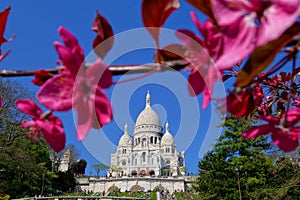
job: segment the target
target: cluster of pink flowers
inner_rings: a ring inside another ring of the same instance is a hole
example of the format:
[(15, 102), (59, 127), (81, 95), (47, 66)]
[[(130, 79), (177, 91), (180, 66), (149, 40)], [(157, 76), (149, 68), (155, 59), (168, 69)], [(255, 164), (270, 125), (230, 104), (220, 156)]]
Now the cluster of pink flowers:
[[(93, 46), (96, 54), (100, 57), (94, 63), (89, 66), (85, 64), (83, 50), (75, 36), (62, 27), (58, 29), (63, 44), (54, 41), (54, 46), (59, 56), (62, 65), (63, 65), (56, 76), (45, 70), (39, 70), (35, 71), (35, 77), (32, 81), (35, 85), (42, 86), (36, 96), (38, 101), (49, 110), (44, 113), (34, 102), (28, 99), (15, 101), (17, 108), (26, 114), (32, 117), (32, 120), (23, 120), (21, 123), (22, 128), (28, 129), (27, 134), (30, 138), (37, 140), (42, 134), (51, 147), (58, 152), (64, 149), (66, 139), (62, 123), (57, 117), (53, 115), (53, 111), (67, 111), (72, 108), (77, 111), (77, 128), (76, 135), (79, 141), (85, 138), (91, 128), (99, 128), (108, 123), (112, 120), (112, 108), (109, 100), (103, 90), (112, 85), (112, 76), (108, 68), (101, 60), (111, 48), (113, 44), (113, 39), (109, 40), (105, 45), (98, 45), (103, 41), (113, 36), (112, 28), (104, 17), (97, 13), (95, 19), (92, 29), (97, 33)], [(11, 40), (6, 40), (3, 36), (10, 7), (4, 11), (0, 13), (0, 45)], [(2, 56), (0, 50), (0, 62), (8, 55), (9, 51)], [(0, 107), (2, 107), (2, 98), (0, 98)]]
[(40, 139), (39, 138), (42, 133), (49, 144), (52, 149), (58, 152), (64, 149), (65, 145), (66, 137), (64, 133), (63, 126), (61, 120), (55, 116), (50, 112), (43, 113), (41, 109), (32, 101), (28, 99), (23, 100), (17, 100), (16, 105), (19, 110), (32, 117), (32, 120), (23, 120), (20, 127), (28, 129), (27, 135), (34, 140)]
[(298, 147), (300, 136), (300, 126), (296, 126), (300, 119), (300, 109), (293, 109), (283, 113), (280, 117), (265, 116), (257, 117), (262, 120), (268, 123), (259, 126), (255, 126), (252, 128), (244, 132), (243, 135), (244, 138), (251, 138), (271, 133), (271, 137), (275, 145), (284, 151), (291, 151)]
[[(242, 61), (251, 55), (257, 48), (267, 44), (269, 42), (278, 38), (290, 27), (295, 23), (300, 15), (300, 0), (267, 0), (263, 1), (253, 0), (211, 0), (211, 13), (210, 18), (203, 23), (197, 20), (195, 13), (191, 13), (192, 19), (199, 31), (202, 37), (199, 36), (188, 30), (178, 30), (177, 37), (184, 42), (189, 52), (187, 60), (190, 62), (191, 71), (188, 80), (188, 88), (191, 95), (203, 94), (203, 108), (206, 108), (211, 99), (216, 81), (221, 81), (222, 76), (236, 65), (240, 65)], [(286, 91), (281, 92), (275, 99), (265, 95), (267, 91), (265, 82), (269, 82), (270, 85), (274, 84), (278, 87), (283, 83), (292, 83), (292, 74), (282, 74), (269, 78), (260, 79), (247, 85), (242, 88), (236, 87), (234, 91), (230, 92), (226, 99), (227, 112), (234, 114), (237, 117), (248, 116), (256, 111), (261, 115), (260, 119), (270, 124), (259, 126), (248, 131), (243, 136), (248, 138), (272, 132), (272, 138), (275, 144), (285, 151), (291, 151), (297, 147), (299, 136), (294, 132), (300, 129), (294, 128), (297, 122), (300, 118), (296, 118), (292, 123), (287, 119), (292, 112), (294, 116), (299, 114), (298, 110), (290, 110), (283, 114), (286, 107), (292, 109), (287, 105), (288, 99), (292, 99), (294, 106), (299, 107), (299, 96), (293, 95), (287, 95)], [(272, 109), (275, 100), (277, 103), (277, 112), (280, 108), (280, 118), (275, 118), (271, 117), (272, 114), (277, 114)], [(288, 123), (283, 124), (280, 128), (270, 128), (278, 125), (277, 120), (284, 120)], [(282, 131), (283, 127), (293, 131)], [(265, 128), (269, 131), (258, 131)], [(285, 85), (282, 89), (290, 89)], [(282, 23), (282, 27), (277, 25)]]
[(32, 121), (23, 121), (21, 126), (29, 129), (28, 134), (32, 138), (37, 140), (42, 132), (46, 140), (55, 151), (59, 151), (63, 149), (65, 144), (65, 134), (64, 134), (61, 121), (56, 117), (52, 115), (52, 111), (66, 111), (72, 108), (77, 111), (77, 137), (79, 141), (85, 138), (91, 128), (99, 128), (108, 123), (112, 120), (112, 110), (111, 105), (107, 97), (102, 88), (108, 88), (112, 83), (112, 79), (111, 74), (108, 70), (106, 65), (99, 59), (89, 66), (85, 66), (83, 51), (77, 40), (72, 34), (62, 27), (59, 27), (59, 33), (64, 44), (57, 42), (53, 43), (56, 49), (63, 66), (58, 75), (54, 76), (43, 70), (37, 71), (35, 75), (34, 84), (42, 86), (36, 96), (40, 103), (50, 110), (50, 114), (42, 114), (42, 111), (34, 103), (27, 100), (17, 102), (17, 107), (25, 113), (33, 117)]

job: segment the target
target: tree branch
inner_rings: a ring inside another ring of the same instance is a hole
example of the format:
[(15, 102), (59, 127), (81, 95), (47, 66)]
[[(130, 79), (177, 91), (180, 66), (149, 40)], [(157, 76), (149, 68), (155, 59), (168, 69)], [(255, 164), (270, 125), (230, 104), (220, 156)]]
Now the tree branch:
[[(183, 60), (175, 60), (173, 61), (167, 61), (163, 63), (153, 63), (137, 65), (136, 64), (130, 65), (114, 65), (108, 66), (109, 69), (112, 73), (112, 75), (120, 75), (128, 73), (129, 74), (145, 73), (151, 71), (155, 70), (156, 71), (168, 71), (172, 70), (179, 71), (183, 69), (190, 64), (187, 61)], [(0, 77), (12, 77), (29, 76), (33, 76), (36, 70), (7, 70), (3, 69), (5, 70), (0, 70)], [(61, 71), (62, 67), (63, 66), (58, 66), (57, 68), (53, 69), (44, 69), (47, 71), (51, 73), (52, 74), (57, 74), (60, 69)], [(88, 66), (91, 64), (85, 64)]]

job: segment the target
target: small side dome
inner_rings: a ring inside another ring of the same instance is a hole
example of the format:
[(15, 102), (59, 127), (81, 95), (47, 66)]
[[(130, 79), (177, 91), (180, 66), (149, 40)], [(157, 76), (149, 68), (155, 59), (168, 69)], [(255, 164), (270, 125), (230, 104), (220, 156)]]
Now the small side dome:
[(166, 126), (166, 132), (163, 136), (161, 141), (161, 145), (170, 145), (175, 144), (174, 138), (173, 137), (169, 130), (169, 125), (167, 121)]
[(132, 140), (128, 133), (128, 127), (127, 122), (124, 127), (124, 133), (120, 139), (119, 142), (119, 146), (131, 146), (132, 144)]

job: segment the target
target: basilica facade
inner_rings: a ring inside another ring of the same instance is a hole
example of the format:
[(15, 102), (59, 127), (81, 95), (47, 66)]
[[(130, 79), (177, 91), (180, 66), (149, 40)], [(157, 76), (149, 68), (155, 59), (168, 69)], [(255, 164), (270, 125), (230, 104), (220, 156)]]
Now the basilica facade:
[(132, 177), (149, 176), (153, 177), (166, 176), (185, 176), (184, 152), (177, 152), (175, 141), (170, 131), (168, 121), (165, 125), (165, 129), (163, 129), (159, 116), (151, 107), (151, 99), (149, 91), (146, 96), (146, 100), (145, 107), (138, 116), (134, 129), (133, 138), (128, 132), (127, 123), (124, 128), (124, 133), (121, 137), (118, 144), (117, 152), (111, 155), (110, 169), (108, 171), (108, 176), (127, 176)]

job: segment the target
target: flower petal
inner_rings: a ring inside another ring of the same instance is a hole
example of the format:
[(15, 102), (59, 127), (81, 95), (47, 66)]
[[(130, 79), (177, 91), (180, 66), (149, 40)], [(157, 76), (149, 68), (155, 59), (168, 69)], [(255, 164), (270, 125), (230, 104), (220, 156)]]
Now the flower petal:
[(10, 39), (8, 40), (4, 38), (4, 34), (5, 30), (8, 17), (8, 16), (10, 12), (11, 8), (10, 7), (6, 9), (5, 10), (0, 12), (0, 47), (3, 43), (11, 41), (14, 37), (14, 36)]
[(239, 0), (234, 2), (233, 0), (212, 0), (212, 8), (214, 16), (216, 19), (217, 23), (221, 26), (230, 24), (242, 17), (245, 13), (244, 12), (241, 8), (239, 4), (243, 3)]
[(222, 43), (220, 48), (218, 54), (215, 59), (219, 70), (224, 71), (222, 70), (228, 69), (240, 62), (252, 53), (256, 47), (256, 40), (257, 28), (251, 24), (245, 19), (243, 18), (225, 27), (221, 27), (222, 33)]
[(73, 81), (73, 80), (65, 74), (64, 73), (56, 76), (50, 79), (46, 82), (43, 85), (40, 89), (36, 96), (39, 102), (49, 109), (56, 111), (66, 111), (72, 108), (72, 103)]
[(59, 34), (66, 47), (67, 47), (71, 49), (75, 46), (79, 46), (77, 38), (71, 33), (66, 29), (64, 27), (60, 26), (58, 29)]
[(226, 99), (227, 108), (228, 112), (233, 114), (238, 118), (243, 116), (247, 116), (254, 110), (255, 106), (255, 102), (253, 97), (246, 88), (243, 91), (238, 94), (233, 93), (235, 92), (230, 92)]
[(188, 79), (188, 89), (189, 93), (191, 96), (195, 96), (203, 92), (203, 91), (206, 86), (206, 84), (202, 76), (199, 71), (193, 68), (190, 73)]
[(158, 41), (160, 30), (166, 20), (170, 15), (171, 13), (180, 7), (180, 5), (179, 0), (143, 0), (142, 5), (142, 17), (144, 25), (154, 39), (157, 45)]
[(63, 67), (64, 65), (71, 74), (74, 80), (80, 67), (83, 62), (83, 56), (81, 56), (78, 48), (74, 48), (73, 51), (70, 49), (64, 46), (60, 43), (58, 42), (54, 42), (54, 46), (59, 55), (60, 60), (62, 61)]
[(54, 151), (59, 152), (64, 149), (66, 140), (66, 137), (63, 129), (61, 125), (62, 124), (60, 120), (56, 117), (52, 115), (50, 119), (50, 121), (38, 120), (37, 119), (37, 123), (38, 127), (40, 127), (44, 136), (46, 140), (50, 146)]
[(108, 123), (112, 120), (113, 114), (111, 105), (106, 95), (101, 88), (98, 87), (96, 91), (95, 100), (95, 109), (97, 118), (99, 122), (100, 126), (102, 126)]
[(95, 112), (93, 112), (94, 108), (94, 102), (93, 101), (89, 99), (86, 101), (84, 101), (84, 98), (78, 98), (74, 104), (74, 108), (77, 112), (77, 122), (76, 135), (78, 140), (80, 141), (84, 139), (85, 138), (92, 127), (93, 119), (95, 116)]
[(273, 131), (272, 135), (272, 139), (275, 145), (276, 145), (282, 150), (286, 152), (292, 151), (298, 147), (298, 139), (297, 139), (293, 137), (287, 133), (279, 130), (278, 129), (275, 131)]
[(17, 100), (16, 102), (16, 106), (18, 109), (26, 114), (30, 115), (31, 117), (38, 118), (42, 115), (42, 111), (36, 104), (36, 103), (29, 99), (26, 99), (22, 100)]
[(290, 135), (296, 138), (296, 139), (300, 139), (300, 127), (293, 127), (292, 129), (291, 127), (290, 134)]
[(249, 129), (244, 132), (243, 131), (242, 137), (247, 138), (252, 138), (257, 137), (263, 135), (265, 135), (273, 131), (271, 130), (274, 130), (274, 127), (269, 125), (270, 124), (265, 124), (267, 125), (255, 126)]
[[(276, 0), (265, 10), (264, 11), (264, 16), (260, 20), (261, 23), (259, 35), (257, 43), (258, 46), (261, 46), (272, 40), (276, 39), (287, 29), (294, 24), (294, 23), (298, 18), (300, 14), (300, 0)], [(282, 24), (279, 27), (278, 24)]]
[(97, 36), (95, 38), (93, 42), (93, 47), (94, 51), (97, 55), (98, 56), (103, 59), (107, 53), (112, 47), (114, 42), (114, 38), (113, 36), (114, 34), (111, 26), (105, 17), (101, 16), (98, 11), (96, 14), (92, 28), (93, 31), (97, 32)]
[(96, 85), (97, 85), (99, 81), (99, 86), (102, 88), (109, 88), (112, 84), (112, 75), (108, 68), (101, 60), (102, 59), (97, 59), (93, 64), (86, 69), (86, 72), (82, 72), (86, 74), (86, 79), (88, 79), (91, 84)]
[(300, 108), (295, 108), (297, 109), (293, 109), (288, 111), (286, 117), (287, 115), (286, 119), (289, 126), (293, 126), (294, 125), (300, 121)]
[(32, 81), (35, 85), (40, 86), (44, 84), (47, 80), (53, 77), (52, 74), (45, 70), (38, 70), (34, 72), (35, 79), (32, 80)]
[(36, 121), (34, 120), (22, 120), (21, 124), (21, 128), (28, 128), (36, 126)]

